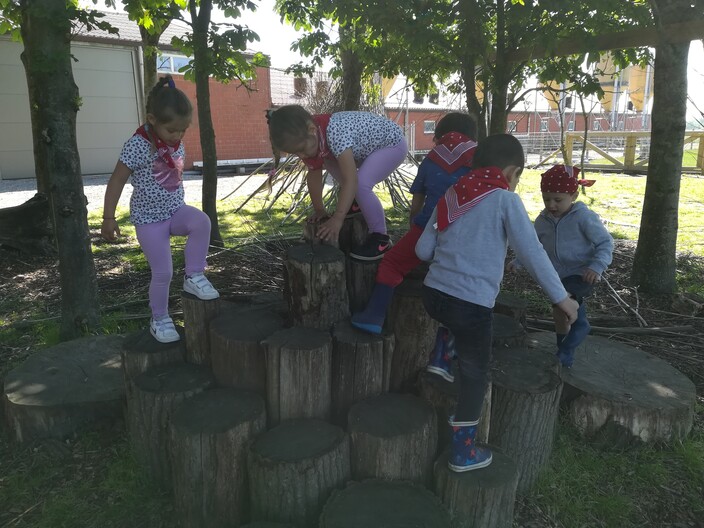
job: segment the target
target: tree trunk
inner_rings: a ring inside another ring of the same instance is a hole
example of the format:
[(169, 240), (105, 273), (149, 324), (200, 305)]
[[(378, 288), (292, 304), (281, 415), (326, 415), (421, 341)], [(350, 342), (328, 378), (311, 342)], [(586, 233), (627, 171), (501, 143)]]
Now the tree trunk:
[[(638, 242), (635, 254), (631, 280), (643, 291), (659, 294), (673, 293), (676, 288), (676, 248), (678, 225), (678, 209), (684, 134), (686, 126), (687, 70), (689, 43), (667, 43), (668, 34), (660, 32), (660, 43), (657, 47), (654, 69), (654, 98), (652, 114), (651, 144), (645, 193)], [(677, 21), (688, 14), (690, 1), (652, 1), (658, 24)]]
[[(157, 82), (157, 54), (159, 41), (163, 31), (157, 33), (151, 33), (142, 26), (139, 26), (140, 33), (142, 38), (143, 79), (144, 101), (145, 108), (144, 109), (146, 116), (146, 104), (150, 92)], [(168, 26), (168, 23), (163, 28), (164, 31)]]
[[(363, 70), (363, 65), (360, 60), (355, 51), (345, 47), (341, 52), (340, 57), (343, 71), (342, 82), (344, 110), (349, 111), (355, 111), (359, 110), (362, 91), (361, 81)], [(353, 41), (356, 28), (354, 27), (341, 26), (339, 32), (340, 40), (343, 45), (348, 44)]]
[(66, 3), (49, 0), (23, 0), (20, 4), (22, 15), (21, 30), (24, 46), (21, 56), (27, 79), (32, 124), (33, 146), (38, 190), (48, 195), (58, 251), (62, 304), (61, 337), (67, 339), (78, 336), (98, 323), (98, 304), (96, 275), (90, 242), (86, 205), (76, 139), (76, 115), (82, 103), (72, 73), (72, 59), (70, 47), (71, 27)]
[(193, 35), (194, 78), (195, 76), (198, 118), (198, 122), (203, 160), (202, 209), (210, 218), (211, 224), (210, 245), (218, 247), (224, 246), (220, 233), (216, 207), (217, 193), (217, 155), (215, 141), (215, 135), (211, 113), (209, 82), (212, 61), (208, 47), (208, 32), (211, 18), (212, 0), (189, 0), (189, 7), (192, 19)]
[(508, 114), (507, 106), (508, 86), (510, 81), (509, 66), (505, 58), (506, 51), (507, 47), (506, 42), (506, 17), (504, 0), (499, 0), (496, 4), (496, 57), (493, 66), (493, 79), (491, 91), (492, 96), (491, 103), (491, 113), (489, 131), (489, 135), (506, 133), (507, 118)]
[(183, 292), (181, 297), (184, 319), (186, 350), (186, 360), (191, 363), (206, 365), (211, 365), (211, 352), (209, 326), (211, 321), (219, 315), (221, 308), (222, 300), (218, 298), (211, 300), (202, 300), (191, 294)]

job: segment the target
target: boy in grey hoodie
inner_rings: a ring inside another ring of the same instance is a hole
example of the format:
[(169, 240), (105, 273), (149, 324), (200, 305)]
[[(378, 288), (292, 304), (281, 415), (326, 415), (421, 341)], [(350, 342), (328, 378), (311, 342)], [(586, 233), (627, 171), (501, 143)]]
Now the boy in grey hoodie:
[(477, 427), (486, 388), (492, 341), (492, 311), (503, 275), (507, 246), (511, 246), (554, 304), (563, 314), (565, 324), (569, 325), (576, 319), (578, 306), (569, 296), (538, 239), (519, 196), (513, 193), (523, 170), (524, 156), (520, 142), (511, 135), (501, 134), (488, 137), (478, 143), (473, 162), (474, 170), (460, 178), (439, 201), (416, 246), (416, 253), (419, 258), (431, 262), (423, 287), (423, 302), (430, 316), (446, 326), (454, 335), (460, 370), (460, 387), (457, 408), (449, 423), (453, 427), (452, 448), (448, 466), (454, 471), (468, 471), (489, 465), (492, 459), (491, 450), (475, 445)]

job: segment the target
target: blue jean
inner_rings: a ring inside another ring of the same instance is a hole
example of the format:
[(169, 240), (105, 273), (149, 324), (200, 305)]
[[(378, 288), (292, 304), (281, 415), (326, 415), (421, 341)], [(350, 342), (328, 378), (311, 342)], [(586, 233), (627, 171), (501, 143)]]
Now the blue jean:
[(455, 347), (459, 362), (459, 396), (454, 418), (456, 422), (475, 421), (479, 419), (488, 382), (488, 377), (492, 346), (492, 309), (465, 301), (427, 286), (423, 286), (423, 303), (429, 315), (449, 329), (455, 337)]

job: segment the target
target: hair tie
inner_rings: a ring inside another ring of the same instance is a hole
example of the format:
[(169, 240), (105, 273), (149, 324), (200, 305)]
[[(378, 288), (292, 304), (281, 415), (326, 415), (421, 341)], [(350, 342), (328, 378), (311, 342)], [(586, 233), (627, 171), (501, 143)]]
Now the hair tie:
[(167, 80), (167, 85), (168, 83), (169, 88), (175, 88), (175, 83), (173, 79), (174, 78), (169, 77)]

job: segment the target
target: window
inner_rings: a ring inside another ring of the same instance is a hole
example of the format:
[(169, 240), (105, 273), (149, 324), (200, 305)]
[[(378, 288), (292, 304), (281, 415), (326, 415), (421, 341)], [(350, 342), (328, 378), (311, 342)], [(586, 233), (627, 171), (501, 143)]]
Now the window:
[(517, 122), (514, 120), (512, 120), (507, 122), (507, 133), (513, 133), (515, 132), (517, 127)]
[(573, 106), (573, 97), (571, 96), (566, 96), (565, 99), (565, 108), (572, 108)]
[(568, 124), (567, 130), (570, 131), (574, 131), (575, 124), (574, 121), (569, 121)]
[(161, 73), (179, 73), (179, 70), (189, 64), (190, 58), (181, 55), (167, 54), (161, 54), (157, 60), (157, 71)]
[(424, 134), (434, 134), (435, 130), (435, 121), (424, 121), (423, 126), (423, 128)]
[(414, 94), (413, 103), (418, 104), (423, 104), (424, 100), (424, 94), (420, 93), (414, 91)]
[(293, 81), (294, 81), (294, 97), (302, 97), (307, 94), (308, 88), (308, 80), (303, 77), (295, 77)]
[(601, 119), (596, 119), (593, 124), (593, 129), (594, 131), (598, 131), (602, 130)]
[(541, 132), (545, 132), (548, 131), (548, 120), (546, 119), (541, 119), (540, 126), (540, 130)]

